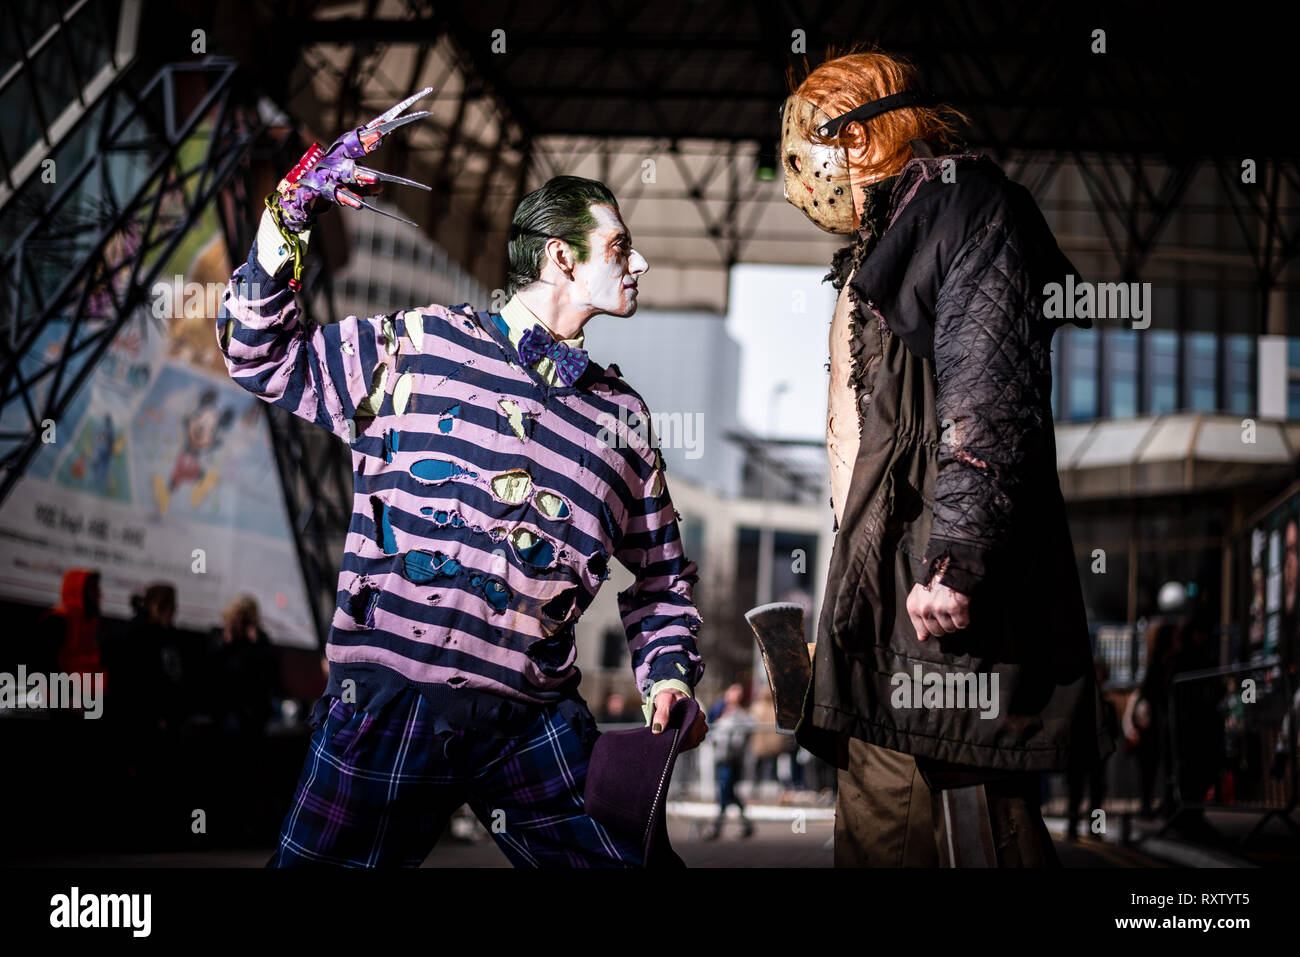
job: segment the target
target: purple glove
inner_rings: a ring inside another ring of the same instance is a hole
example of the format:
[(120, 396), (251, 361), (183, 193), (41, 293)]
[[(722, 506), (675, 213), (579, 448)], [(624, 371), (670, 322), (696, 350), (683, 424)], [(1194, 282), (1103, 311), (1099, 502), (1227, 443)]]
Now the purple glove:
[(356, 164), (354, 160), (376, 150), (388, 133), (428, 115), (427, 110), (398, 118), (399, 114), (432, 91), (431, 86), (396, 105), (368, 123), (341, 136), (325, 151), (315, 142), (277, 187), (278, 196), (274, 200), (281, 226), (296, 234), (310, 228), (319, 210), (317, 200), (357, 208), (366, 208), (413, 225), (410, 221), (371, 206), (349, 187), (367, 187), (381, 180), (431, 190), (429, 186), (401, 177), (381, 172)]

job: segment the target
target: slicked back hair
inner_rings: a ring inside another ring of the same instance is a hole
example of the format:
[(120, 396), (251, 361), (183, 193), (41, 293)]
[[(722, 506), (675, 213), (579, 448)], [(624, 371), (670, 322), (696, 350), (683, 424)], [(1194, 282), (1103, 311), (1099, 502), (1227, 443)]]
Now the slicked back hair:
[(508, 273), (506, 295), (510, 296), (538, 279), (545, 259), (545, 243), (553, 237), (568, 243), (577, 262), (585, 262), (590, 253), (587, 235), (598, 226), (590, 208), (594, 205), (608, 205), (618, 210), (617, 201), (608, 187), (599, 181), (575, 176), (566, 175), (553, 178), (521, 200), (514, 214), (508, 247)]

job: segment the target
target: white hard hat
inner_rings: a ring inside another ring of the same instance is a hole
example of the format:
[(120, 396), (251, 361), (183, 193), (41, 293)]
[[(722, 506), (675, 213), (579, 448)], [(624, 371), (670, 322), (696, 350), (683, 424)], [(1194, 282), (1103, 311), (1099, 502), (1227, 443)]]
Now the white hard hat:
[(1165, 612), (1174, 612), (1180, 610), (1185, 604), (1187, 600), (1187, 589), (1182, 583), (1175, 581), (1170, 581), (1162, 585), (1157, 595), (1157, 604), (1160, 611)]

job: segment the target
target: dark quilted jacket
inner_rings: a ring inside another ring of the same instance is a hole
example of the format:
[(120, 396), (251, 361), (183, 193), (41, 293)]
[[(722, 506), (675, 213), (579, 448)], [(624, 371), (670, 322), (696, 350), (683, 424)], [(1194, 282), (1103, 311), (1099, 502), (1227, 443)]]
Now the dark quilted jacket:
[[(985, 157), (964, 154), (911, 160), (887, 188), (874, 192), (857, 245), (836, 258), (837, 286), (847, 280), (854, 305), (852, 377), (860, 415), (861, 443), (831, 561), (810, 685), (798, 736), (803, 746), (834, 762), (842, 734), (935, 761), (1008, 770), (1056, 770), (1091, 763), (1112, 750), (1095, 683), (1081, 589), (1057, 474), (1051, 407), (1050, 348), (1056, 323), (1043, 317), (1044, 286), (1074, 272), (1029, 194)], [(918, 643), (905, 606), (911, 587), (934, 577), (971, 597), (971, 625), (951, 635)], [(951, 687), (974, 679), (996, 688), (997, 708), (923, 706), (920, 685), (913, 698), (899, 697), (900, 687), (912, 684), (918, 669)]]

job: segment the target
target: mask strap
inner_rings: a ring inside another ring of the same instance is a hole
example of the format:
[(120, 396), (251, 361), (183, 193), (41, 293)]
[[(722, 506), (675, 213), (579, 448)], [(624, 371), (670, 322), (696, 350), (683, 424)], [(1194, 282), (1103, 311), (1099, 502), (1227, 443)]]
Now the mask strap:
[(904, 91), (869, 102), (831, 120), (819, 128), (821, 136), (830, 137), (837, 135), (844, 125), (851, 121), (864, 122), (883, 113), (904, 107), (931, 105), (938, 101), (934, 95), (925, 91)]

